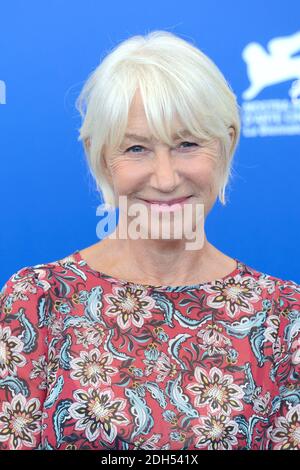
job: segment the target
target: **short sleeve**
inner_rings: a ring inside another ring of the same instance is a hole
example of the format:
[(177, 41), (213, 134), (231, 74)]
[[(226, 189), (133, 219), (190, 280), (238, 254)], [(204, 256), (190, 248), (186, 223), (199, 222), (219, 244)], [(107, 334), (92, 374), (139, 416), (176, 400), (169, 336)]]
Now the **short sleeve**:
[(275, 404), (276, 412), (273, 418), (273, 422), (272, 429), (270, 429), (271, 449), (278, 450), (300, 450), (300, 286), (292, 281), (284, 281), (280, 280), (278, 287), (278, 295), (276, 304), (276, 308), (278, 317), (278, 332), (274, 347), (275, 355), (274, 359), (275, 377), (279, 391), (279, 395), (275, 399)]
[(32, 450), (38, 448), (41, 443), (41, 439), (43, 420), (43, 406), (47, 389), (47, 336), (46, 293), (38, 278), (38, 274), (33, 267), (25, 267), (12, 275), (3, 287), (0, 293), (0, 450)]

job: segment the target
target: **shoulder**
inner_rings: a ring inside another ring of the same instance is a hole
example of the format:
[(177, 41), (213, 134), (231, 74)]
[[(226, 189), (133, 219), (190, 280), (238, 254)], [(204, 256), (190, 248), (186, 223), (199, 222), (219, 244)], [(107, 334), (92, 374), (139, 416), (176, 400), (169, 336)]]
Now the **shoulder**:
[(299, 303), (300, 295), (300, 284), (292, 280), (288, 280), (277, 277), (267, 272), (260, 271), (240, 261), (242, 268), (242, 275), (246, 280), (250, 279), (254, 284), (258, 286), (263, 290), (268, 290), (269, 294), (274, 294), (274, 299), (278, 300), (282, 298), (290, 299), (292, 302), (292, 293), (296, 299)]
[(298, 307), (299, 306), (300, 298), (300, 284), (299, 284), (292, 280), (289, 280), (277, 279), (277, 282), (278, 296), (282, 305), (284, 305), (284, 302), (288, 302), (293, 305), (298, 303)]
[(39, 290), (40, 291), (47, 291), (50, 287), (50, 283), (46, 281), (48, 280), (53, 270), (55, 271), (59, 269), (59, 260), (54, 262), (46, 263), (29, 266), (22, 267), (11, 275), (5, 283), (0, 291), (2, 296), (9, 291), (13, 292), (20, 298), (25, 298), (28, 292), (35, 293)]
[(292, 280), (277, 279), (277, 289), (275, 303), (275, 311), (278, 318), (279, 329), (278, 330), (278, 336), (286, 351), (295, 353), (294, 358), (297, 356), (297, 364), (300, 364), (300, 285)]
[(272, 331), (272, 342), (274, 342), (275, 356), (282, 353), (284, 349), (291, 352), (293, 348), (298, 349), (300, 357), (300, 285), (293, 280), (283, 279), (275, 276), (268, 273), (259, 271), (243, 263), (243, 278), (254, 291), (258, 298), (266, 299), (270, 308), (267, 321)]
[(258, 271), (244, 264), (244, 278), (255, 291), (258, 296), (268, 300), (268, 313), (266, 319), (266, 327), (264, 333), (266, 348), (271, 344), (272, 352), (272, 359), (274, 363), (274, 376), (280, 389), (280, 393), (284, 396), (292, 391), (299, 390), (300, 366), (300, 284), (292, 280), (279, 278), (270, 274)]
[(295, 390), (299, 390), (300, 366), (300, 285), (296, 282), (292, 280), (277, 279), (277, 283), (276, 296), (274, 304), (274, 316), (276, 328), (276, 333), (273, 348), (275, 368), (277, 380), (283, 394), (288, 393), (288, 389)]
[[(77, 279), (80, 274), (80, 270), (76, 268), (76, 264), (73, 255), (69, 255), (64, 258), (55, 261), (23, 267), (13, 273), (5, 283), (0, 290), (0, 318), (4, 315), (19, 310), (19, 308), (24, 307), (28, 310), (31, 306), (41, 307), (42, 303), (45, 303), (50, 293), (52, 298), (66, 295), (69, 285)], [(74, 271), (77, 271), (76, 277)]]
[(270, 274), (258, 271), (250, 267), (246, 266), (246, 269), (251, 278), (255, 279), (256, 288), (258, 288), (262, 291), (268, 292), (271, 296), (273, 305), (273, 313), (277, 318), (277, 323), (279, 327), (279, 334), (283, 333), (286, 327), (290, 327), (291, 325), (296, 324), (296, 326), (293, 331), (294, 336), (300, 331), (300, 284), (299, 284), (293, 280), (283, 279)]
[(37, 320), (37, 314), (38, 310), (42, 311), (43, 304), (45, 303), (47, 289), (46, 280), (39, 278), (39, 272), (35, 270), (33, 266), (27, 266), (21, 268), (10, 276), (0, 291), (0, 320), (9, 323), (18, 319), (30, 316), (33, 320)]
[[(275, 308), (275, 314), (277, 315), (279, 327), (279, 335), (285, 343), (286, 350), (290, 350), (293, 345), (296, 346), (297, 341), (299, 342), (298, 349), (300, 346), (300, 284), (292, 280), (287, 280), (276, 278), (276, 285)], [(298, 340), (294, 343), (292, 342), (298, 338)], [(299, 361), (300, 363), (300, 356)]]

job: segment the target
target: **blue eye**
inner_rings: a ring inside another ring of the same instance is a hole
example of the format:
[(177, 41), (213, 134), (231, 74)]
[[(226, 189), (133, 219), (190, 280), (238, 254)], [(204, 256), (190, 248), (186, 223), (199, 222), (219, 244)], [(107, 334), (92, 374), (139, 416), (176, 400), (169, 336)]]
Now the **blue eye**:
[[(127, 148), (125, 152), (129, 152), (136, 148), (140, 148), (144, 149), (144, 147), (139, 145), (135, 145), (133, 146), (132, 146), (128, 148)], [(197, 146), (199, 145), (193, 142), (183, 141), (180, 145), (184, 144), (188, 144), (193, 146)], [(133, 150), (133, 153), (141, 153), (139, 152), (134, 152)], [(184, 148), (188, 148), (190, 147), (186, 147)]]
[[(139, 147), (141, 148), (145, 148), (143, 147), (138, 145), (134, 145), (134, 146), (128, 148), (125, 152), (129, 152), (131, 149)], [(136, 153), (138, 152), (134, 152), (132, 153)]]
[(185, 143), (186, 145), (186, 143), (191, 145), (195, 145), (198, 146), (198, 144), (192, 142), (184, 141), (185, 142), (181, 142), (181, 144)]

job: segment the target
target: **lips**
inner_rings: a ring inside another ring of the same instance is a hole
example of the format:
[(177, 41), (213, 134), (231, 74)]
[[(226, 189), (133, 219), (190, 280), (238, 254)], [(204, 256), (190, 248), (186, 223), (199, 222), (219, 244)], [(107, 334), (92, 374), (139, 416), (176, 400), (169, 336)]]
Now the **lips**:
[(152, 204), (167, 205), (172, 205), (177, 203), (181, 203), (185, 201), (186, 200), (192, 196), (188, 196), (186, 197), (175, 199), (168, 201), (150, 200), (144, 200), (144, 201)]

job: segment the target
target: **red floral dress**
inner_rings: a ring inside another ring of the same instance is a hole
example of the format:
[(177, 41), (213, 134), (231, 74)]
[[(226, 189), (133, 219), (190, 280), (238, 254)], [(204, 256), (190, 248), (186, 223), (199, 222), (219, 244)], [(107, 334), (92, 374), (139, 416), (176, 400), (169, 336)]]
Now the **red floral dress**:
[(63, 260), (23, 268), (11, 276), (2, 289), (0, 296), (0, 450), (105, 449), (133, 450), (180, 449), (209, 449), (223, 450), (240, 449), (263, 450), (300, 449), (300, 286), (292, 281), (286, 281), (257, 271), (238, 260), (236, 269), (225, 277), (211, 282), (179, 287), (143, 285), (118, 279), (90, 268), (77, 251)]

